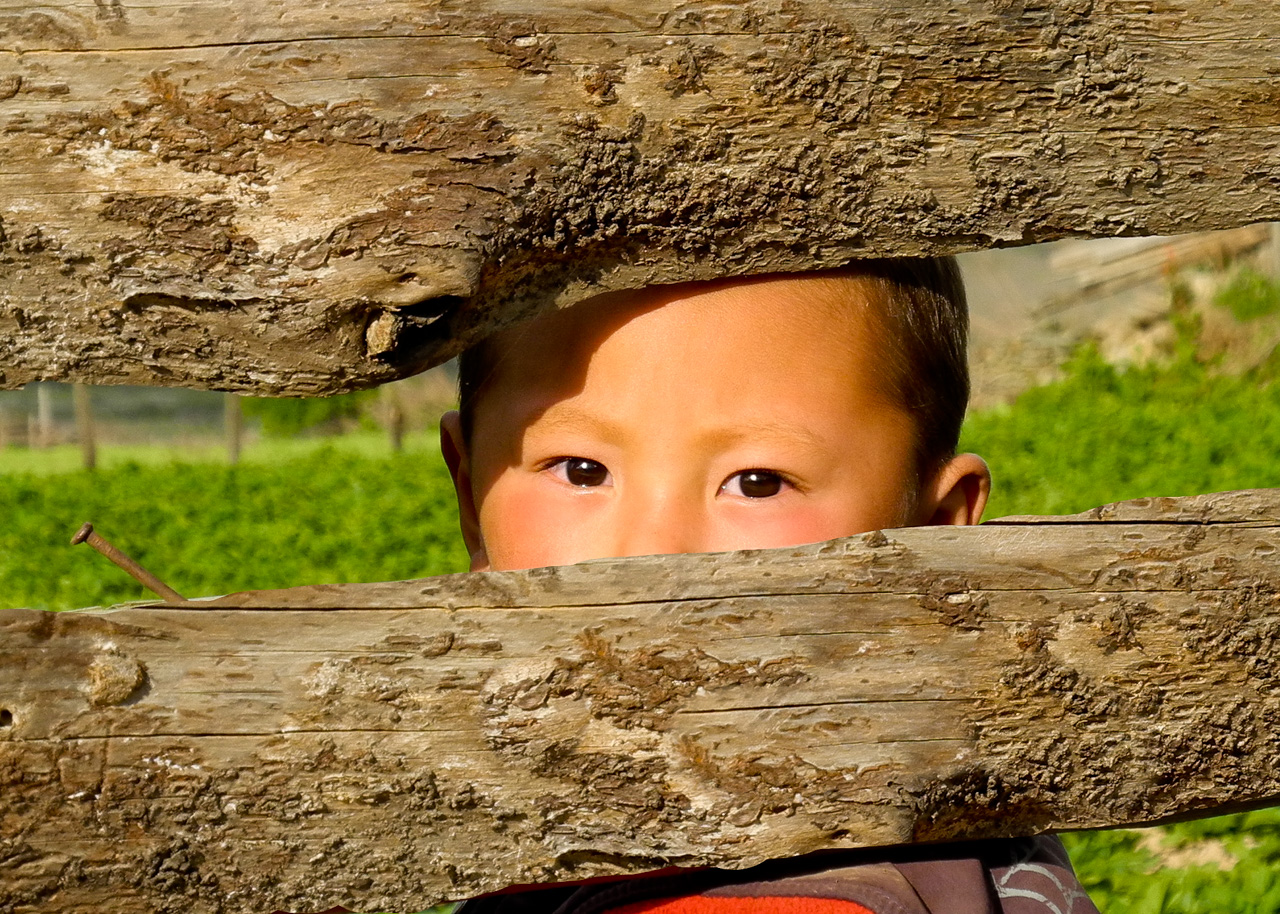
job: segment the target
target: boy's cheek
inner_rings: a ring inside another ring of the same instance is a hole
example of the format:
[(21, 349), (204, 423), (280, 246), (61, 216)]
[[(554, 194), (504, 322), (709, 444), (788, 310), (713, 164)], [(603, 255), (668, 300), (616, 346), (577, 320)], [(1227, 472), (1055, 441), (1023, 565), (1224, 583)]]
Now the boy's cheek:
[(480, 530), (492, 570), (512, 570), (568, 564), (591, 557), (588, 548), (591, 526), (581, 499), (577, 505), (571, 500), (547, 496), (536, 486), (495, 486), (489, 493), (479, 511)]
[(712, 536), (701, 551), (728, 551), (746, 549), (782, 548), (818, 542), (892, 526), (892, 519), (884, 522), (879, 513), (860, 505), (805, 502), (766, 511), (751, 505), (724, 512)]
[[(714, 552), (766, 548), (782, 548), (842, 537), (895, 525), (897, 519), (892, 511), (884, 515), (863, 505), (835, 504), (806, 504), (768, 508), (758, 505), (728, 507), (702, 519), (685, 518), (681, 526), (678, 549), (666, 541), (672, 537), (656, 536), (653, 542), (630, 542), (626, 531), (615, 530), (613, 524), (625, 522), (588, 498), (536, 498), (525, 492), (525, 497), (492, 499), (481, 512), (481, 531), (492, 570), (510, 570), (559, 565), (623, 554), (683, 551), (690, 552)], [(619, 548), (626, 542), (630, 548)]]

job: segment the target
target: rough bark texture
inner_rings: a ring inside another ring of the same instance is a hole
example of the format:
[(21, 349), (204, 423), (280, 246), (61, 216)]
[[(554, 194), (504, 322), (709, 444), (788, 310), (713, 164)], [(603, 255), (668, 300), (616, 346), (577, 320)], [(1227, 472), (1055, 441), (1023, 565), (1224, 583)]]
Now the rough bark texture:
[(609, 288), (736, 273), (815, 268), (863, 255), (954, 251), (1080, 235), (1168, 233), (1280, 219), (1280, 86), (1275, 63), (1280, 6), (1270, 0), (906, 0), (871, 4), (808, 0), (570, 2), (233, 0), (139, 6), (120, 0), (52, 1), (0, 9), (0, 388), (43, 378), (100, 383), (161, 383), (281, 393), (317, 393), (373, 385), (439, 362), (490, 327)]
[(0, 611), (0, 911), (315, 911), (340, 902), (362, 910), (408, 910), (517, 883), (635, 872), (668, 864), (737, 866), (818, 849), (1151, 822), (1280, 797), (1280, 574), (1280, 490), (1124, 504), (1072, 518), (1012, 519), (979, 527), (893, 530), (800, 549), (607, 561), (563, 568), (243, 594), (201, 604), (74, 613)]

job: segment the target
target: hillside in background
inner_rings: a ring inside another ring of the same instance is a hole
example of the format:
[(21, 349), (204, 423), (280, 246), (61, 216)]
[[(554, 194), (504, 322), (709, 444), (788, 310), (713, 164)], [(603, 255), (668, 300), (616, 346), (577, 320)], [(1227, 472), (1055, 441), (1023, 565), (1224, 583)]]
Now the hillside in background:
[(970, 352), (974, 409), (1008, 402), (1026, 388), (1057, 378), (1059, 366), (1085, 341), (1096, 341), (1101, 355), (1111, 363), (1126, 364), (1168, 354), (1173, 332), (1171, 318), (1175, 303), (1168, 292), (1175, 282), (1185, 288), (1181, 304), (1210, 305), (1219, 287), (1243, 269), (1280, 279), (1280, 223), (1216, 232), (1161, 238), (1074, 240), (960, 255), (969, 297), (972, 323)]

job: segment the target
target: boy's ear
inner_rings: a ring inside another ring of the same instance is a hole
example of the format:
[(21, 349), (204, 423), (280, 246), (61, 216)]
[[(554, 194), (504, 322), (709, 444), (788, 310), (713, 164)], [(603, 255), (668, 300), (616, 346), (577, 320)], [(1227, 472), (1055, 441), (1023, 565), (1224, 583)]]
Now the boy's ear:
[(458, 411), (450, 410), (440, 418), (440, 448), (454, 484), (459, 511), (461, 531), (470, 557), (470, 570), (475, 571), (488, 570), (489, 564), (480, 529), (477, 508), (472, 487), (470, 461)]
[(990, 470), (982, 458), (974, 454), (960, 454), (949, 459), (926, 484), (920, 503), (920, 523), (927, 525), (973, 525), (979, 522), (989, 496), (991, 484)]

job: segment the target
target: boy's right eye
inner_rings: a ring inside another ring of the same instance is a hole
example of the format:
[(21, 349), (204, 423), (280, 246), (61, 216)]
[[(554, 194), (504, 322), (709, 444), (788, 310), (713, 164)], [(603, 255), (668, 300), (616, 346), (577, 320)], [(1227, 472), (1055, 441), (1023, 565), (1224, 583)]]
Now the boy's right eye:
[(604, 464), (588, 458), (574, 457), (563, 457), (548, 465), (547, 469), (551, 470), (553, 474), (572, 485), (583, 488), (596, 487), (610, 484), (612, 480), (608, 469)]

